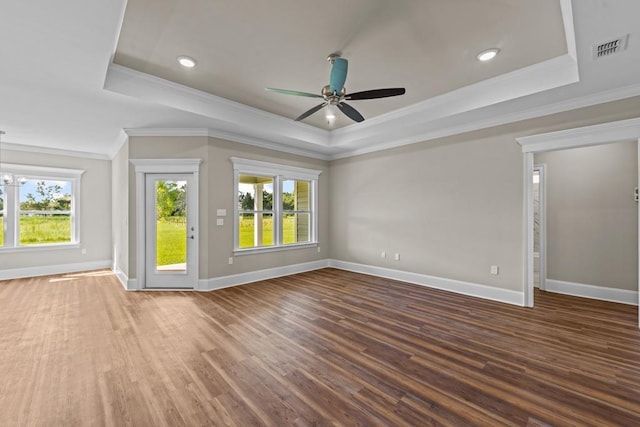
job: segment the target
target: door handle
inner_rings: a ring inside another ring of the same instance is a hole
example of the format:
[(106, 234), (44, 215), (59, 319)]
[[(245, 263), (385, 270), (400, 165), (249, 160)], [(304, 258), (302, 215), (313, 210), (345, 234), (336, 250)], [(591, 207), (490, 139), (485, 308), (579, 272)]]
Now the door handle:
[(194, 239), (194, 236), (192, 235), (188, 237), (191, 239)]

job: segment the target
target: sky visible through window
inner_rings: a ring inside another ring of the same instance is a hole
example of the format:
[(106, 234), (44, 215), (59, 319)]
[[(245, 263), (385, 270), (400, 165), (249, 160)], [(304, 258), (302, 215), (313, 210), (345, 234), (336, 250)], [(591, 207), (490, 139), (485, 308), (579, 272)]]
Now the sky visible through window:
[(40, 201), (43, 197), (37, 193), (36, 188), (37, 182), (44, 181), (46, 187), (58, 185), (62, 188), (55, 196), (58, 197), (67, 194), (71, 194), (71, 181), (59, 181), (53, 180), (33, 179), (29, 179), (26, 183), (20, 186), (20, 202), (24, 202), (27, 201), (27, 197), (30, 193), (34, 196), (36, 201)]

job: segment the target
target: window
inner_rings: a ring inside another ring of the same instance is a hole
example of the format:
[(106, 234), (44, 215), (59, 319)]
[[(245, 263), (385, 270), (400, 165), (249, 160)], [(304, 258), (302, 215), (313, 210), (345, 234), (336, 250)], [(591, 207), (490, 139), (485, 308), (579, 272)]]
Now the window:
[(78, 211), (80, 177), (83, 171), (20, 165), (3, 165), (2, 170), (20, 178), (20, 184), (0, 186), (0, 249), (19, 249), (60, 245), (71, 245), (79, 243), (79, 230)]
[(232, 158), (234, 169), (235, 192), (234, 209), (234, 247), (236, 253), (252, 253), (258, 251), (279, 250), (317, 244), (317, 184), (320, 171), (237, 158)]

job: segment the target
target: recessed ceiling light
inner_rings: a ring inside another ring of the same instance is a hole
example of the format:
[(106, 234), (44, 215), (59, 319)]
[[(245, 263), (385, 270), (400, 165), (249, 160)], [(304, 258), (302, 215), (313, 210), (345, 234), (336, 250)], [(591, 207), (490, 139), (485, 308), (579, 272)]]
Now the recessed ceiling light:
[(477, 57), (478, 60), (484, 62), (488, 61), (494, 58), (499, 53), (500, 49), (496, 48), (492, 48), (483, 51), (478, 54)]
[(186, 56), (180, 56), (176, 58), (180, 65), (186, 68), (192, 68), (196, 66), (196, 62), (193, 58)]

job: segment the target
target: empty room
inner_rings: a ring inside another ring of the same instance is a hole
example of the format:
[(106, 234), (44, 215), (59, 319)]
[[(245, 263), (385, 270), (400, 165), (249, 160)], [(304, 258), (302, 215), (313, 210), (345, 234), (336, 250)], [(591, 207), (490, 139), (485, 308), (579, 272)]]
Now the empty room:
[(640, 426), (639, 231), (640, 59), (640, 3), (634, 0), (491, 0), (307, 1), (135, 0), (47, 2), (38, 0), (2, 2), (0, 97), (0, 426), (310, 426), (323, 425)]

